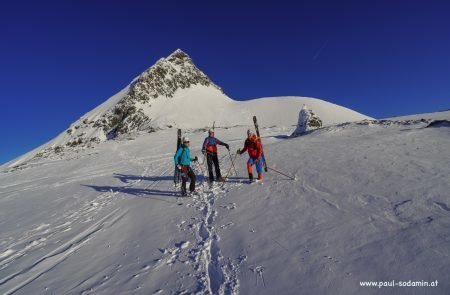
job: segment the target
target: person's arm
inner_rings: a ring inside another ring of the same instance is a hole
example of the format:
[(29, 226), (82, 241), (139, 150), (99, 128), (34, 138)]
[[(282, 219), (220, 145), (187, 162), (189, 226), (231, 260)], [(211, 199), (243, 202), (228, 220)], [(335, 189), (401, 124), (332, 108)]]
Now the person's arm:
[(204, 142), (202, 146), (202, 153), (204, 154), (206, 151), (206, 147), (208, 138), (205, 138)]
[(229, 145), (223, 142), (216, 138), (216, 143), (219, 145), (225, 146), (228, 150), (229, 149)]
[(239, 153), (242, 154), (246, 151), (247, 151), (248, 148), (248, 144), (247, 139), (244, 144), (244, 148), (241, 150), (239, 150)]
[(195, 161), (193, 162), (198, 161), (198, 157), (196, 155), (193, 159), (191, 156), (191, 154), (190, 149), (187, 149), (188, 153), (187, 156), (189, 157), (190, 161)]

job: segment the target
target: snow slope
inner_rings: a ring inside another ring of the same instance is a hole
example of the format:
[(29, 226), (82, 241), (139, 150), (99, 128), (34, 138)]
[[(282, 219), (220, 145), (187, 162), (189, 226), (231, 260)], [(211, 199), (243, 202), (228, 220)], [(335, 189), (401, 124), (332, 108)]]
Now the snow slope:
[(255, 115), (264, 119), (261, 123), (263, 127), (269, 127), (275, 125), (281, 127), (285, 127), (295, 125), (297, 120), (299, 111), (304, 104), (306, 104), (316, 111), (320, 117), (324, 117), (324, 125), (328, 125), (345, 122), (356, 121), (370, 118), (349, 109), (318, 99), (302, 97), (276, 97), (255, 99), (248, 101), (234, 101), (216, 89), (210, 87), (196, 86), (185, 93), (181, 93), (170, 100), (166, 101), (161, 100), (156, 102), (147, 112), (153, 119), (153, 127), (160, 128), (169, 125), (179, 127), (184, 129), (189, 128), (206, 128), (211, 125), (215, 120), (216, 126), (225, 127), (231, 127), (241, 125), (248, 125), (252, 122), (251, 118)]
[[(201, 195), (179, 200), (172, 181), (175, 130), (168, 129), (152, 133), (141, 133), (98, 144), (95, 148), (72, 152), (60, 159), (37, 159), (17, 169), (4, 168), (0, 175), (0, 294), (352, 294), (449, 294), (450, 220), (450, 135), (450, 128), (426, 128), (428, 121), (363, 121), (326, 127), (297, 138), (287, 138), (295, 127), (278, 126), (262, 128), (263, 142), (269, 166), (295, 176), (297, 180), (293, 181), (273, 172), (267, 173), (263, 184), (246, 184), (245, 155), (236, 158), (237, 176), (233, 175), (223, 187), (203, 185), (202, 171), (196, 167)], [(230, 144), (232, 151), (242, 147), (247, 125), (215, 130), (217, 136)], [(438, 287), (360, 287), (360, 281), (392, 281), (439, 281)], [(193, 155), (198, 155), (205, 132), (192, 128), (187, 134), (191, 137)], [(229, 170), (230, 162), (226, 150), (219, 148), (223, 174)], [(260, 122), (270, 126), (261, 112)]]
[(412, 120), (428, 119), (437, 120), (447, 120), (450, 116), (450, 110), (445, 111), (430, 113), (419, 114), (403, 116), (391, 118), (386, 119), (388, 120), (399, 120), (397, 121)]

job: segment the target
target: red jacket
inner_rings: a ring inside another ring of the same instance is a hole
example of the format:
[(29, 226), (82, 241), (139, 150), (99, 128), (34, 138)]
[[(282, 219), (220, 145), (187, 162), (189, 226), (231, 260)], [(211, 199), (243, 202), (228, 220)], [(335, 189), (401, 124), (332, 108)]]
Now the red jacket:
[(260, 142), (256, 135), (254, 135), (249, 139), (247, 138), (245, 142), (243, 150), (242, 149), (241, 154), (245, 152), (247, 150), (250, 157), (256, 159), (260, 159), (261, 155), (263, 154), (263, 150)]

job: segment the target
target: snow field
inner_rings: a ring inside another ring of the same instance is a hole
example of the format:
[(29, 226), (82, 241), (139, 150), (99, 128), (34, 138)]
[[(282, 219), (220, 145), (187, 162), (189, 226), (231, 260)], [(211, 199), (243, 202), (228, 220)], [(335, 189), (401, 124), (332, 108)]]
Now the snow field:
[[(246, 156), (236, 157), (237, 175), (229, 175), (229, 182), (209, 187), (196, 164), (199, 195), (180, 199), (173, 184), (173, 159), (176, 131), (170, 130), (130, 137), (102, 144), (95, 149), (71, 155), (68, 160), (43, 159), (15, 171), (6, 169), (0, 176), (0, 292), (6, 294), (197, 294), (445, 294), (450, 288), (447, 279), (450, 235), (447, 230), (450, 224), (449, 140), (449, 128), (426, 128), (426, 122), (387, 124), (365, 122), (330, 126), (297, 138), (287, 138), (292, 130), (282, 127), (263, 128), (261, 132), (269, 166), (297, 177), (294, 181), (273, 172), (264, 175), (264, 183), (246, 184)], [(366, 288), (358, 286), (360, 281), (401, 280), (439, 280), (438, 288)], [(242, 148), (247, 126), (216, 130), (216, 136), (230, 144), (230, 151)], [(193, 156), (198, 155), (206, 132), (191, 130), (186, 133), (191, 139)], [(229, 154), (220, 146), (222, 174), (230, 167)]]

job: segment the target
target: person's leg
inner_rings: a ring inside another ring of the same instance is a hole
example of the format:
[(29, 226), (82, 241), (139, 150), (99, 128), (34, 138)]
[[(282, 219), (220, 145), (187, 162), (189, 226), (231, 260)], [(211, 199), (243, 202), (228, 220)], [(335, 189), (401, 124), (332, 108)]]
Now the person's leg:
[(262, 180), (263, 178), (263, 161), (262, 156), (259, 161), (256, 164), (256, 169), (258, 173), (258, 180)]
[(184, 197), (187, 194), (186, 189), (187, 174), (186, 171), (185, 166), (182, 167), (181, 175), (182, 183), (181, 188), (181, 192)]
[(189, 167), (189, 170), (188, 175), (190, 179), (190, 192), (194, 192), (195, 191), (196, 181), (196, 176), (192, 169), (192, 168)]
[(214, 179), (212, 165), (213, 164), (212, 157), (213, 156), (208, 153), (207, 154), (207, 163), (209, 176), (209, 180), (211, 183)]
[(268, 172), (268, 167), (266, 166), (267, 164), (265, 160), (265, 157), (263, 153), (261, 157), (261, 158), (263, 162), (262, 163), (262, 167), (263, 167), (265, 172)]
[(221, 177), (221, 173), (219, 163), (218, 156), (216, 152), (212, 157), (215, 168), (216, 175), (216, 179), (220, 179)]
[(254, 160), (250, 157), (247, 162), (247, 167), (249, 179), (251, 181), (253, 180), (252, 167), (253, 163), (254, 165)]

